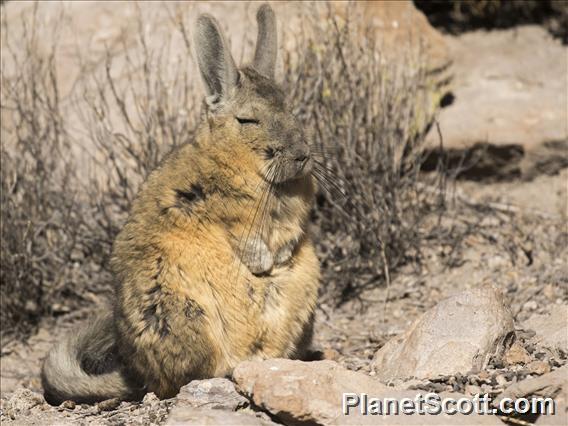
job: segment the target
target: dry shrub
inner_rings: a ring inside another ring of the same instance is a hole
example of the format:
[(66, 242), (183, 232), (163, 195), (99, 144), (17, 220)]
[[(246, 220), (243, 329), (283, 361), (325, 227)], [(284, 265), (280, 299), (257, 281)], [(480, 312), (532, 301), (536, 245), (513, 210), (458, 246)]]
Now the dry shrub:
[(421, 243), (435, 230), (425, 226), (425, 219), (444, 208), (443, 191), (436, 191), (437, 197), (425, 191), (431, 183), (420, 172), (423, 159), (425, 134), (433, 119), (431, 103), (425, 89), (429, 83), (423, 53), (409, 49), (403, 54), (387, 57), (371, 32), (355, 28), (354, 22), (339, 23), (330, 15), (327, 27), (322, 29), (298, 67), (290, 72), (288, 79), (294, 86), (292, 93), (298, 113), (313, 132), (315, 151), (321, 156), (316, 172), (323, 191), (318, 200), (315, 220), (320, 230), (318, 249), (323, 262), (324, 278), (323, 298), (339, 302), (356, 296), (367, 287), (379, 285), (389, 280), (389, 272), (410, 261), (419, 260)]
[(1, 336), (25, 335), (30, 329), (30, 325), (43, 315), (69, 309), (60, 302), (72, 300), (77, 296), (76, 286), (83, 280), (84, 274), (76, 261), (81, 258), (78, 234), (81, 220), (73, 188), (74, 180), (74, 167), (68, 155), (71, 143), (65, 127), (54, 66), (56, 42), (49, 52), (40, 53), (37, 47), (37, 15), (34, 11), (32, 20), (24, 25), (24, 43), (13, 46), (5, 19), (2, 43), (3, 55), (10, 55), (15, 72), (4, 69), (6, 63), (2, 61), (1, 99), (2, 117), (1, 172), (1, 221), (0, 314), (2, 325)]

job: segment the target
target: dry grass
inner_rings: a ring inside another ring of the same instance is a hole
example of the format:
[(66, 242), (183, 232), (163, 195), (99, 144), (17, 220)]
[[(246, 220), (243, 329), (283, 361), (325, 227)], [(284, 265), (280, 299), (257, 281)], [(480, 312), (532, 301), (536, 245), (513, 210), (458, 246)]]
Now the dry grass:
[[(1, 307), (4, 336), (24, 336), (42, 316), (67, 311), (110, 291), (110, 275), (106, 265), (112, 242), (127, 216), (131, 202), (144, 178), (170, 149), (191, 140), (199, 115), (199, 100), (192, 98), (197, 77), (189, 74), (191, 55), (186, 29), (176, 15), (171, 18), (187, 47), (173, 56), (166, 46), (153, 46), (146, 37), (144, 18), (138, 13), (138, 39), (108, 53), (101, 69), (80, 82), (80, 90), (71, 107), (76, 111), (90, 143), (88, 151), (91, 165), (85, 178), (85, 165), (67, 152), (79, 145), (57, 94), (58, 84), (53, 62), (55, 47), (45, 55), (34, 46), (36, 22), (29, 22), (25, 36), (26, 52), (17, 52), (8, 39), (3, 41), (21, 70), (15, 75), (2, 71), (2, 115), (6, 122), (2, 132), (2, 296)], [(313, 133), (314, 148), (319, 156), (318, 176), (322, 189), (313, 218), (319, 231), (318, 248), (326, 278), (322, 299), (337, 302), (357, 295), (365, 288), (384, 284), (399, 265), (420, 261), (421, 246), (435, 231), (424, 219), (444, 210), (444, 196), (431, 197), (431, 184), (420, 174), (424, 133), (432, 119), (423, 92), (428, 80), (420, 56), (411, 55), (396, 62), (385, 62), (372, 38), (356, 37), (351, 24), (344, 25), (327, 26), (306, 50), (302, 66), (289, 70), (285, 80), (297, 113)]]

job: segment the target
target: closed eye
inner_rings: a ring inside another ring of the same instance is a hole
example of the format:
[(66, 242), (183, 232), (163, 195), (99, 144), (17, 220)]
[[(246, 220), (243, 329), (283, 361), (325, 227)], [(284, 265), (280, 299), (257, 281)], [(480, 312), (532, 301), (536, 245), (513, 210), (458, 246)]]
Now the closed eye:
[(257, 125), (259, 124), (259, 120), (251, 118), (246, 118), (236, 117), (237, 121), (242, 125), (253, 124), (253, 125)]

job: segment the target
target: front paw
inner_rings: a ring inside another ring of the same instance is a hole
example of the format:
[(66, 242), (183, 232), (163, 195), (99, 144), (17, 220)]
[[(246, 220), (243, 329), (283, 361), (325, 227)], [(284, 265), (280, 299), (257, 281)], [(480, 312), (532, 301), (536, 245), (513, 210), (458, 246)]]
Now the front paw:
[(281, 265), (287, 263), (292, 257), (295, 246), (291, 243), (289, 243), (280, 248), (274, 257), (274, 265)]
[(241, 260), (254, 275), (264, 275), (268, 273), (272, 270), (274, 263), (273, 255), (265, 243), (261, 239), (248, 244), (243, 251), (241, 255)]

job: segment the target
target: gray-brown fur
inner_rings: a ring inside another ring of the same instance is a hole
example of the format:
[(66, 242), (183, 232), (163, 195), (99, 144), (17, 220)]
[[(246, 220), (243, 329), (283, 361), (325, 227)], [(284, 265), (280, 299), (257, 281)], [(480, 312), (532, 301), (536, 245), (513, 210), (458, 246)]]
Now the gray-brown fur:
[(142, 395), (142, 388), (136, 386), (135, 382), (128, 379), (116, 357), (116, 340), (114, 332), (114, 322), (112, 314), (108, 313), (97, 317), (83, 328), (71, 333), (69, 338), (54, 347), (50, 352), (44, 363), (42, 371), (42, 382), (47, 402), (54, 404), (58, 404), (66, 400), (73, 400), (79, 403), (89, 403), (112, 398), (131, 399)]
[[(116, 279), (115, 311), (90, 324), (77, 335), (56, 346), (50, 354), (43, 369), (43, 379), (46, 396), (54, 403), (67, 399), (93, 401), (109, 398), (129, 398), (138, 396), (142, 390), (154, 392), (160, 397), (171, 397), (190, 380), (230, 374), (237, 363), (250, 358), (298, 357), (310, 344), (313, 317), (319, 281), (319, 265), (306, 227), (315, 191), (311, 154), (302, 129), (287, 107), (283, 92), (272, 79), (276, 38), (273, 13), (268, 6), (262, 6), (258, 14), (260, 43), (252, 66), (237, 69), (215, 20), (207, 15), (198, 19), (196, 36), (197, 56), (207, 93), (205, 113), (195, 141), (176, 150), (148, 178), (133, 204), (131, 216), (115, 241), (111, 263)], [(91, 360), (107, 360), (110, 366), (99, 366)]]

